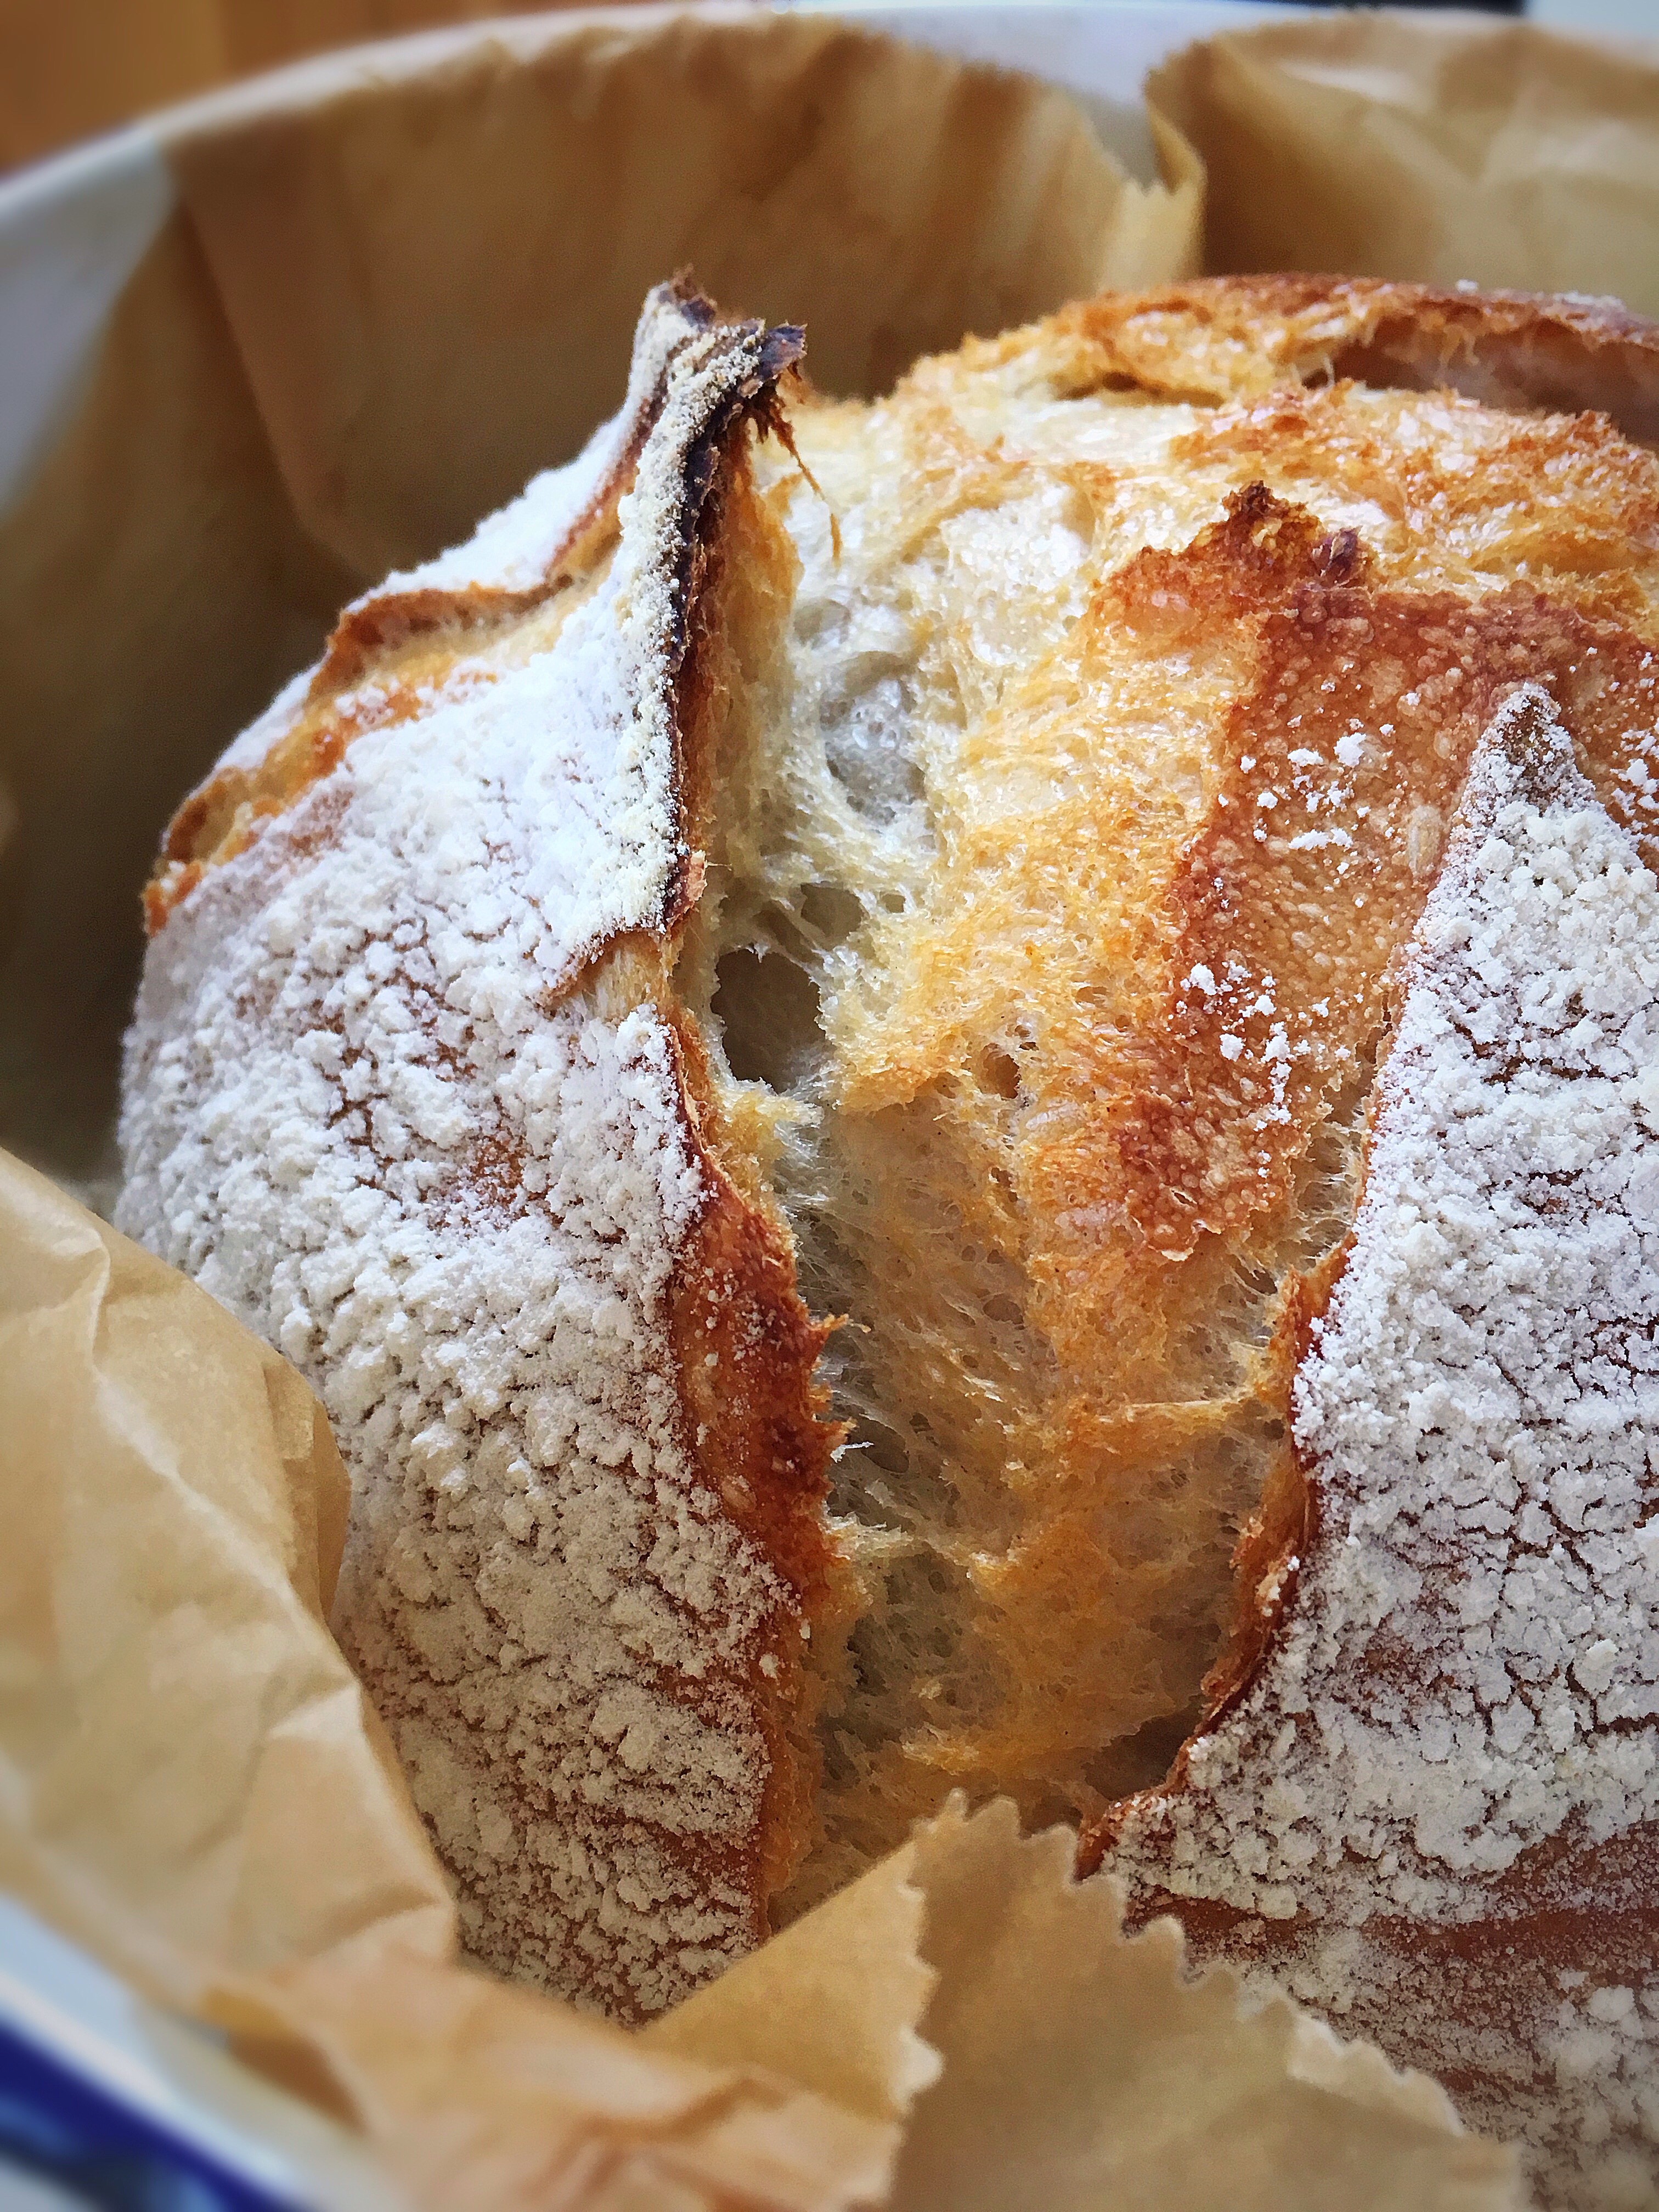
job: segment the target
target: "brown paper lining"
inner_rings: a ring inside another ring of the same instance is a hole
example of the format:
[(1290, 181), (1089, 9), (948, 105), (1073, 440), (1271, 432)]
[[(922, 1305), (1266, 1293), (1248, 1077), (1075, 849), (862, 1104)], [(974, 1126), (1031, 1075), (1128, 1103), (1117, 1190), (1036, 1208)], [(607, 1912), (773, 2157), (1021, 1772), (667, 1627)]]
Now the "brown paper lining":
[(184, 199), (228, 316), (289, 497), (305, 529), (367, 580), (468, 532), (479, 513), (514, 495), (531, 471), (570, 456), (623, 390), (639, 300), (665, 271), (685, 266), (726, 309), (809, 325), (809, 374), (832, 393), (875, 393), (918, 356), (1024, 321), (1102, 283), (1149, 282), (1197, 266), (1196, 190), (1146, 191), (1116, 169), (1070, 101), (1032, 80), (957, 64), (823, 17), (679, 16), (653, 7), (628, 21), (511, 22), (387, 93), (383, 81), (306, 100), (312, 73), (298, 74), (295, 98), (245, 121), (183, 129), (170, 149)]
[(40, 158), (55, 148), (254, 71), (269, 70), (311, 53), (460, 21), (540, 12), (544, 0), (77, 0), (67, 8), (42, 5), (40, 0), (0, 0), (0, 169)]
[[(1654, 88), (1606, 93), (1601, 61), (1530, 33), (1346, 18), (1216, 40), (1160, 74), (1154, 125), (1170, 187), (1129, 185), (1058, 96), (817, 21), (675, 21), (643, 10), (629, 19), (519, 25), (426, 62), (317, 70), (183, 118), (174, 151), (184, 200), (128, 287), (68, 431), (0, 527), (0, 638), (12, 704), (0, 765), (21, 817), (0, 901), (0, 1098), (7, 1135), (69, 1174), (98, 1164), (137, 939), (132, 899), (156, 830), (179, 791), (315, 642), (346, 590), (453, 537), (538, 466), (564, 458), (613, 399), (640, 292), (682, 257), (732, 305), (807, 319), (821, 381), (867, 390), (919, 351), (1043, 311), (1070, 293), (1182, 274), (1194, 259), (1200, 154), (1212, 174), (1212, 250), (1224, 259), (1476, 275), (1516, 228), (1502, 155), (1525, 118), (1552, 117), (1549, 215), (1528, 232), (1534, 282), (1606, 266), (1608, 191), (1650, 239), (1659, 195), (1638, 124)], [(338, 1462), (304, 1386), (214, 1305), (21, 1166), (0, 1170), (0, 1364), (8, 1544), (0, 1553), (0, 1879), (162, 2002), (230, 2027), (257, 2063), (356, 2120), (422, 2205), (1141, 2206), (1493, 2207), (1516, 2201), (1509, 2154), (1458, 2134), (1443, 2094), (1276, 2005), (1250, 2012), (1224, 1975), (1185, 1984), (1172, 1929), (1124, 1943), (1110, 1883), (1070, 1884), (1066, 1837), (1019, 1840), (1007, 1808), (944, 1813), (907, 1848), (644, 2035), (632, 2038), (459, 1966), (444, 1887), (376, 1725), (323, 1625), (344, 1498)], [(1433, 264), (1401, 264), (1413, 235), (1397, 208), (1433, 204)]]
[(1287, 269), (1617, 296), (1638, 313), (1659, 316), (1659, 40), (1599, 46), (1520, 23), (1342, 10), (1217, 38), (1172, 59), (1147, 82), (1152, 112), (1200, 148), (1209, 173), (1205, 261), (1212, 273)]

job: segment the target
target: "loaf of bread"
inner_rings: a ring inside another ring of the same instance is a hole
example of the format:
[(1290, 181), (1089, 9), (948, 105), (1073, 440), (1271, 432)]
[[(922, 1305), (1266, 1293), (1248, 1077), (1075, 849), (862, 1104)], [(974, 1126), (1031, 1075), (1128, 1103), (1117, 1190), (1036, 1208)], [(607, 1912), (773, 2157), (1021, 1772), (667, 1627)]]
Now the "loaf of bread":
[[(623, 414), (471, 541), (349, 608), (329, 647), (179, 811), (148, 896), (151, 942), (125, 1070), (122, 1222), (297, 1361), (325, 1402), (357, 1488), (336, 1626), (395, 1739), (483, 1960), (631, 2018), (659, 2008), (896, 1843), (955, 1785), (1076, 1826), (1135, 1899), (1448, 2076), (1499, 2128), (1598, 2034), (1648, 2052), (1643, 1988), (1591, 1996), (1601, 1955), (1548, 1953), (1561, 2021), (1467, 2010), (1464, 2043), (1429, 2033), (1475, 1953), (1449, 1935), (1414, 1981), (1385, 1943), (1343, 1983), (1372, 1917), (1460, 1928), (1502, 1911), (1489, 1881), (1544, 1849), (1588, 1881), (1641, 1833), (1658, 1775), (1659, 1565), (1643, 1548), (1648, 1310), (1641, 1210), (1560, 1133), (1593, 1122), (1644, 1192), (1645, 999), (1659, 974), (1647, 840), (1659, 803), (1659, 335), (1608, 304), (1304, 278), (1241, 278), (1101, 299), (916, 368), (884, 401), (828, 402), (796, 373), (799, 332), (723, 321), (684, 287), (647, 301)], [(1659, 2105), (1631, 2084), (1551, 2127), (1638, 2163)], [(1568, 1467), (1554, 1370), (1566, 1360), (1583, 1416)], [(1505, 1132), (1491, 1158), (1449, 1116)]]

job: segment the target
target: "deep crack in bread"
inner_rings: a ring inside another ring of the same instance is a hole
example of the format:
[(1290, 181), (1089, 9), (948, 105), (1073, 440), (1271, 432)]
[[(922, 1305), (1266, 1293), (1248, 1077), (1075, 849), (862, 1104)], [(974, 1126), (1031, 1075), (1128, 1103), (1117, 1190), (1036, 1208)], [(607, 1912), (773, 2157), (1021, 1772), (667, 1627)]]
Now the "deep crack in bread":
[(624, 413), (464, 546), (349, 609), (328, 650), (180, 810), (149, 897), (152, 939), (125, 1075), (124, 1223), (297, 1360), (325, 1401), (358, 1488), (337, 1626), (392, 1729), (483, 1959), (630, 2016), (659, 2008), (889, 1847), (955, 1784), (1128, 1850), (1121, 1800), (1161, 1783), (1184, 1738), (1274, 1650), (1280, 1613), (1257, 1601), (1307, 1490), (1290, 1436), (1301, 1322), (1347, 1248), (1401, 983), (1484, 738), (1526, 686), (1552, 704), (1609, 831), (1651, 859), (1659, 575), (1658, 334), (1609, 305), (1306, 278), (1236, 278), (1098, 300), (917, 367), (884, 401), (826, 401), (794, 372), (799, 334), (721, 321), (684, 288), (647, 302)]

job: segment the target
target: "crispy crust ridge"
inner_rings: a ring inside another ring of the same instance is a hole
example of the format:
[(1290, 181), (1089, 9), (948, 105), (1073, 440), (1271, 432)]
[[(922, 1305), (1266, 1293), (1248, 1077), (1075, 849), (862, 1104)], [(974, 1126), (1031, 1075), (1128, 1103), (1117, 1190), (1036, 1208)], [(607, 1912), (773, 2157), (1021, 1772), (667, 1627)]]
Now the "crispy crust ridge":
[(1659, 442), (1659, 328), (1613, 300), (1443, 289), (1385, 281), (1283, 274), (1207, 278), (1138, 294), (1111, 294), (1067, 307), (1050, 321), (989, 343), (1012, 355), (1040, 347), (1056, 350), (1079, 391), (1117, 379), (1160, 396), (1218, 400), (1252, 398), (1289, 382), (1314, 383), (1354, 377), (1379, 386), (1452, 389), (1494, 406), (1603, 411), (1632, 439)]
[[(669, 1290), (667, 1324), (680, 1401), (698, 1464), (732, 1522), (753, 1541), (791, 1594), (793, 1607), (750, 1675), (749, 1692), (770, 1759), (751, 1878), (759, 1910), (756, 1941), (766, 1935), (764, 1908), (799, 1869), (817, 1833), (821, 1751), (813, 1726), (824, 1680), (815, 1632), (830, 1649), (853, 1603), (846, 1566), (829, 1538), (823, 1515), (830, 1457), (843, 1431), (823, 1418), (828, 1400), (814, 1373), (834, 1324), (813, 1319), (798, 1291), (792, 1239), (742, 1146), (726, 1127), (700, 1024), (665, 991), (661, 1007), (676, 1043), (679, 1090), (708, 1194), (693, 1231), (678, 1253)], [(696, 902), (718, 783), (742, 744), (731, 725), (757, 671), (750, 656), (787, 617), (785, 550), (776, 525), (756, 495), (744, 458), (717, 474), (707, 494), (703, 527), (686, 544), (677, 704), (679, 795), (691, 854), (672, 927), (678, 931)], [(798, 334), (790, 331), (775, 354), (781, 374), (799, 357)], [(769, 384), (757, 405), (771, 406)]]
[(811, 1666), (813, 1632), (835, 1632), (852, 1603), (844, 1566), (829, 1539), (823, 1518), (830, 1459), (842, 1431), (822, 1418), (826, 1398), (813, 1376), (832, 1325), (813, 1320), (797, 1290), (793, 1251), (779, 1227), (743, 1194), (721, 1162), (724, 1148), (699, 1035), (683, 1015), (672, 1014), (684, 1095), (707, 1199), (677, 1259), (668, 1292), (667, 1327), (681, 1404), (697, 1463), (732, 1524), (757, 1547), (791, 1598), (750, 1673), (749, 1696), (765, 1738), (769, 1762), (750, 1876), (756, 1903), (755, 1942), (767, 1935), (766, 1905), (797, 1873), (817, 1832), (821, 1754), (811, 1727), (821, 1692)]

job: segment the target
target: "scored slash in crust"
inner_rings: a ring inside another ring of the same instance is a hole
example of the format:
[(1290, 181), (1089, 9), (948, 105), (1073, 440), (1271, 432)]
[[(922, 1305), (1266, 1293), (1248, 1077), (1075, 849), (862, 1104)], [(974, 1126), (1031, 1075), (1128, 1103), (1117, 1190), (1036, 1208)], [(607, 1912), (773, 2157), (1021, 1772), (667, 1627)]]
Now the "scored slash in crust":
[[(181, 812), (149, 902), (154, 934), (127, 1073), (125, 1221), (299, 1360), (320, 1389), (359, 1483), (339, 1627), (387, 1718), (482, 1957), (629, 2015), (665, 2004), (766, 1932), (768, 1897), (789, 1911), (887, 1849), (952, 1783), (1014, 1793), (1028, 1819), (1082, 1818), (1165, 1770), (1226, 1617), (1233, 1534), (1262, 1499), (1241, 1565), (1255, 1601), (1224, 1678), (1240, 1711), (1312, 1540), (1282, 1432), (1316, 1261), (1349, 1228), (1376, 1057), (1482, 732), (1522, 683), (1548, 687), (1607, 817), (1650, 845), (1659, 475), (1605, 419), (1527, 411), (1592, 402), (1650, 429), (1655, 333), (1601, 305), (1297, 277), (1224, 280), (1102, 299), (927, 362), (870, 408), (791, 394), (792, 452), (754, 441), (799, 334), (720, 322), (683, 289), (653, 296), (623, 416), (471, 541), (349, 609), (322, 667), (283, 696)], [(834, 1540), (822, 1510), (831, 1444), (811, 1376), (826, 1335), (796, 1294), (797, 1265), (818, 1312), (852, 1314), (822, 1363), (838, 1417), (866, 1424), (836, 1463)]]

